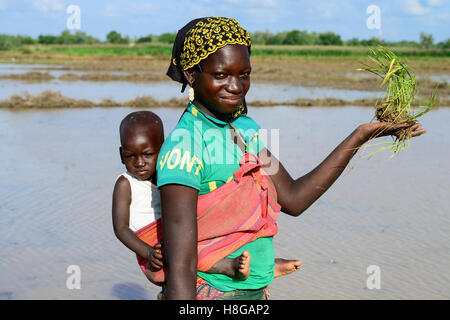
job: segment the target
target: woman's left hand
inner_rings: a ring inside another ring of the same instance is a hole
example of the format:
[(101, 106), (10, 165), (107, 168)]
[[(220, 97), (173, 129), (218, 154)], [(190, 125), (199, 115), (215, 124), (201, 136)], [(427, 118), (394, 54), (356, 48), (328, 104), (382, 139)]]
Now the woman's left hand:
[(427, 132), (422, 128), (420, 123), (409, 124), (407, 123), (398, 124), (394, 124), (383, 122), (375, 122), (373, 123), (367, 123), (360, 126), (359, 129), (360, 131), (367, 140), (377, 137), (388, 136), (390, 135), (398, 137), (397, 133), (399, 129), (409, 128), (410, 127), (412, 131), (411, 137), (419, 136)]

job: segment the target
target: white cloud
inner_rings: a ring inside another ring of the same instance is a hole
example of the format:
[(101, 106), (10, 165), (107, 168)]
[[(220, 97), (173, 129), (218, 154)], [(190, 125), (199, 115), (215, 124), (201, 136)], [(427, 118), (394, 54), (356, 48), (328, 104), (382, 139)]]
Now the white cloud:
[(276, 6), (276, 4), (275, 0), (263, 0), (260, 2), (264, 5), (262, 6), (268, 6), (272, 7)]
[(53, 11), (60, 11), (64, 9), (64, 7), (61, 1), (62, 0), (34, 0), (33, 5), (39, 10), (44, 12)]
[(438, 7), (444, 4), (444, 0), (427, 0), (428, 5), (431, 6)]
[(229, 3), (237, 4), (241, 4), (254, 5), (266, 7), (272, 7), (276, 6), (276, 1), (274, 0), (228, 0)]
[(340, 5), (335, 3), (328, 3), (328, 4), (323, 6), (322, 9), (322, 15), (325, 19), (329, 19), (334, 17), (335, 14), (339, 13), (339, 11)]
[(129, 17), (146, 15), (153, 12), (153, 5), (149, 3), (144, 3), (140, 4), (134, 3), (131, 1), (126, 1), (120, 4), (106, 4), (104, 7), (104, 16), (114, 18), (121, 17), (119, 16), (125, 17)]
[(146, 3), (142, 5), (141, 8), (145, 10), (152, 10), (153, 8), (152, 4), (148, 3)]
[(153, 11), (153, 7), (152, 4), (148, 3), (138, 4), (130, 2), (131, 3), (127, 3), (128, 9), (127, 7), (127, 12), (133, 13), (137, 13), (144, 14)]
[(351, 3), (346, 2), (326, 1), (310, 1), (304, 5), (301, 12), (305, 16), (311, 17), (315, 17), (318, 22), (321, 18), (329, 21), (337, 19), (347, 18), (349, 16), (354, 16), (355, 12), (355, 6)]
[(117, 5), (111, 4), (107, 4), (104, 9), (105, 15), (108, 17), (119, 17), (120, 15), (121, 10), (120, 9)]
[(405, 8), (406, 12), (415, 15), (423, 15), (429, 13), (430, 13), (431, 9), (429, 8), (423, 7), (419, 1), (417, 0), (407, 0)]

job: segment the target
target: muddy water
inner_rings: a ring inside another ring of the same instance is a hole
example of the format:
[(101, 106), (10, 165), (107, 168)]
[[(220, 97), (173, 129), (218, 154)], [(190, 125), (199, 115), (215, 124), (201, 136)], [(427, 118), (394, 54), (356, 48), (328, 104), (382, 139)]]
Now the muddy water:
[[(29, 72), (45, 72), (56, 78), (50, 81), (33, 83), (15, 80), (0, 79), (0, 99), (7, 99), (13, 94), (21, 94), (25, 91), (35, 95), (47, 90), (60, 91), (62, 95), (69, 98), (84, 99), (99, 102), (103, 99), (111, 99), (115, 101), (122, 101), (134, 99), (139, 96), (150, 96), (160, 100), (167, 100), (173, 98), (182, 98), (188, 96), (187, 89), (185, 93), (180, 93), (181, 85), (174, 82), (163, 82), (139, 83), (116, 81), (101, 82), (79, 81), (62, 81), (57, 78), (68, 72), (79, 75), (90, 73), (86, 72), (61, 70), (62, 66), (7, 64), (0, 64), (0, 75), (23, 74)], [(257, 100), (283, 102), (301, 99), (333, 98), (346, 100), (369, 99), (374, 99), (382, 96), (382, 92), (378, 92), (359, 90), (348, 90), (325, 87), (302, 87), (286, 83), (252, 83), (251, 88), (247, 96), (247, 101), (251, 102)], [(111, 72), (111, 74), (127, 74), (123, 72)]]
[[(134, 255), (114, 237), (111, 220), (111, 193), (116, 177), (123, 169), (118, 156), (118, 124), (132, 108), (95, 108), (86, 110), (18, 111), (0, 110), (0, 149), (2, 170), (0, 176), (0, 299), (154, 299), (158, 289), (147, 281), (137, 266)], [(274, 280), (271, 286), (271, 299), (450, 299), (450, 203), (448, 199), (450, 175), (450, 144), (447, 129), (450, 118), (450, 109), (440, 109), (427, 114), (422, 123), (430, 132), (413, 140), (411, 148), (389, 161), (387, 152), (358, 162), (355, 168), (340, 178), (327, 193), (299, 217), (280, 216), (279, 233), (274, 239), (276, 257), (303, 259), (303, 266), (296, 273)], [(249, 113), (265, 130), (279, 129), (279, 145), (269, 140), (266, 144), (273, 150), (279, 149), (279, 157), (292, 176), (297, 177), (310, 171), (343, 139), (359, 124), (372, 118), (371, 110), (367, 108), (292, 108), (280, 106), (269, 108), (251, 108)], [(174, 127), (182, 111), (170, 109), (155, 109), (165, 123), (166, 133)], [(372, 265), (378, 266), (380, 271), (380, 289), (367, 289), (367, 268)], [(81, 288), (69, 290), (67, 286), (69, 266), (78, 266), (81, 273)]]
[[(87, 99), (95, 102), (99, 102), (106, 98), (116, 101), (124, 101), (133, 99), (140, 96), (150, 96), (160, 100), (167, 100), (173, 98), (188, 98), (188, 89), (183, 93), (180, 92), (181, 88), (180, 84), (173, 82), (137, 83), (116, 81), (104, 82), (75, 81), (69, 82), (61, 81), (57, 79), (46, 82), (24, 83), (23, 81), (9, 80), (0, 80), (0, 99), (8, 99), (12, 94), (20, 94), (26, 91), (34, 95), (39, 94), (47, 90), (60, 91), (62, 95), (70, 98), (83, 99)], [(374, 99), (382, 96), (382, 92), (375, 92), (359, 90), (351, 90), (337, 89), (325, 87), (301, 87), (289, 84), (278, 84), (252, 83), (251, 89), (247, 96), (247, 101), (251, 102), (256, 100), (285, 102), (297, 99), (304, 98), (314, 99), (319, 98), (333, 98), (350, 100), (365, 99)]]

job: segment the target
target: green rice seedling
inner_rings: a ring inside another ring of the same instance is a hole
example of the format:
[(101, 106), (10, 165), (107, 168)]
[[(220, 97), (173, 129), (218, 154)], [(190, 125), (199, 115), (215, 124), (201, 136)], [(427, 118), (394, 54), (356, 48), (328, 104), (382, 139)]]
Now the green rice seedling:
[[(357, 69), (360, 71), (366, 71), (374, 74), (381, 78), (380, 88), (386, 87), (385, 95), (377, 101), (375, 107), (376, 111), (373, 120), (395, 124), (407, 123), (413, 125), (421, 117), (426, 113), (431, 110), (436, 103), (436, 99), (437, 87), (432, 93), (428, 102), (424, 105), (417, 106), (415, 98), (419, 92), (416, 81), (416, 77), (412, 71), (408, 70), (407, 65), (400, 60), (392, 51), (384, 47), (380, 46), (377, 48), (371, 48), (369, 54), (369, 59), (375, 63), (375, 67), (364, 63), (365, 67)], [(383, 144), (388, 144), (369, 154), (370, 156), (380, 151), (389, 149), (393, 152), (392, 156), (409, 147), (412, 133), (411, 125), (410, 127), (399, 129), (395, 134), (395, 138), (393, 142), (385, 142), (374, 144), (370, 144), (371, 139), (368, 144), (362, 148), (367, 150), (367, 147)]]

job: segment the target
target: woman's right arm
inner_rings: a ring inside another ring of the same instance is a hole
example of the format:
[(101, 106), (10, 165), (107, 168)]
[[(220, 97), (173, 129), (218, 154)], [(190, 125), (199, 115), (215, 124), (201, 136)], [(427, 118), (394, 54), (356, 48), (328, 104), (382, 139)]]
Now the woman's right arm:
[(187, 300), (196, 298), (197, 256), (197, 212), (198, 190), (186, 186), (174, 184), (170, 184), (160, 187), (162, 214), (163, 242), (164, 257), (168, 272), (166, 279), (166, 287), (165, 298), (169, 300)]
[(293, 179), (280, 162), (265, 149), (259, 155), (263, 164), (263, 168), (272, 167), (278, 169), (271, 176), (277, 191), (279, 204), (282, 206), (282, 211), (293, 216), (298, 216), (317, 200), (335, 181), (341, 174), (351, 159), (362, 145), (374, 136), (383, 136), (395, 134), (399, 128), (411, 127), (413, 137), (423, 134), (425, 130), (420, 128), (422, 124), (418, 123), (413, 125), (406, 124), (392, 124), (377, 122), (361, 125), (356, 129), (340, 144), (330, 153), (326, 159), (310, 172), (297, 179)]

